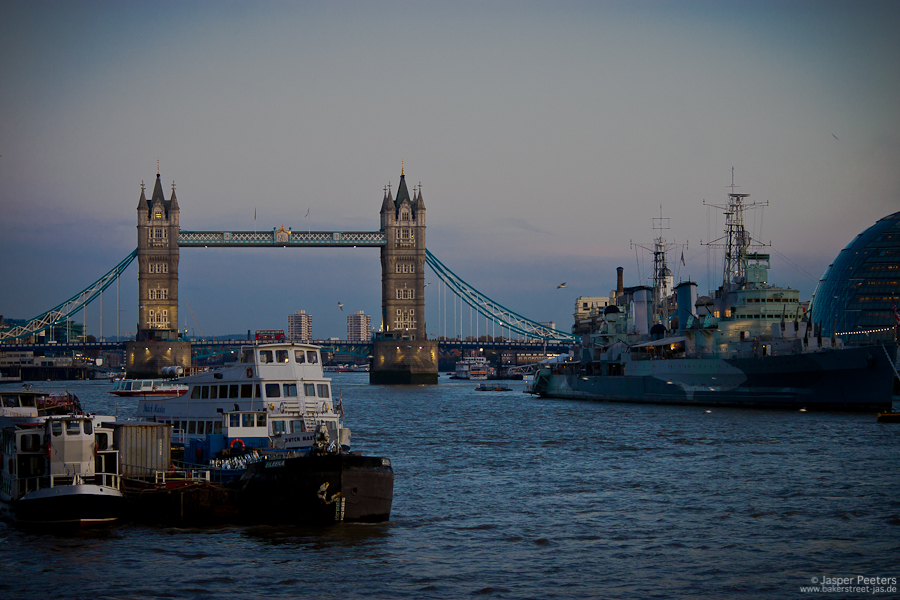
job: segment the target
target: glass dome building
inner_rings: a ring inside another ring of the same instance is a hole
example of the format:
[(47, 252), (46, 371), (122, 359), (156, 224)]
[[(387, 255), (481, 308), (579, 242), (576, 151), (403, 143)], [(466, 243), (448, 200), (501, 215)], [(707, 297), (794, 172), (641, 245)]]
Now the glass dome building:
[(827, 269), (818, 284), (812, 300), (811, 319), (820, 329), (822, 337), (840, 336), (845, 342), (885, 341), (894, 340), (896, 320), (893, 307), (900, 304), (900, 211), (883, 218), (861, 233), (843, 249)]

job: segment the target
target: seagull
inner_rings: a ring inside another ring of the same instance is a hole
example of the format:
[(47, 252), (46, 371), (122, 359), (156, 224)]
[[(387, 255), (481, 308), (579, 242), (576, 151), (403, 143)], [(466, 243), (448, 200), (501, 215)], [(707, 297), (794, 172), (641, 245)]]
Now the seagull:
[(563, 282), (557, 286), (557, 289), (565, 288), (566, 286), (566, 282)]
[(341, 311), (343, 311), (343, 304), (339, 302), (338, 301), (338, 306)]

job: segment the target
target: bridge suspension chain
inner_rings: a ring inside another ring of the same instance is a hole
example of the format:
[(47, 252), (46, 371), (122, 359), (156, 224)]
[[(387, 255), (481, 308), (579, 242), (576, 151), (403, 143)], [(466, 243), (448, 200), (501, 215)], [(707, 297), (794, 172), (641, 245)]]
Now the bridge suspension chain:
[(15, 327), (0, 331), (0, 341), (10, 341), (28, 337), (46, 330), (60, 322), (65, 320), (89, 304), (120, 276), (136, 257), (139, 250), (135, 249), (109, 272), (88, 287), (59, 305), (32, 319), (24, 325)]
[(510, 330), (532, 339), (573, 341), (577, 338), (573, 334), (553, 329), (524, 317), (508, 309), (484, 295), (454, 273), (433, 255), (430, 251), (426, 250), (426, 263), (439, 278), (443, 282), (460, 298), (480, 314), (495, 323)]

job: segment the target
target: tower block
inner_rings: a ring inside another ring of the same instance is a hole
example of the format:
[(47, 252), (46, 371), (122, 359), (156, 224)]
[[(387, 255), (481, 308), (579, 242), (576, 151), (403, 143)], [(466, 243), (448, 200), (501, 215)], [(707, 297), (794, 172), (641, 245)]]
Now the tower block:
[(129, 374), (148, 376), (157, 376), (165, 366), (190, 367), (190, 343), (180, 340), (178, 329), (178, 319), (179, 209), (173, 181), (171, 199), (165, 199), (158, 171), (151, 199), (146, 199), (143, 182), (137, 210), (139, 309), (135, 341), (126, 344), (126, 368)]
[(425, 208), (420, 184), (411, 200), (402, 170), (395, 200), (391, 195), (390, 186), (386, 186), (381, 211), (381, 230), (385, 235), (386, 243), (381, 250), (382, 278), (382, 315), (381, 330), (373, 340), (373, 358), (370, 373), (370, 384), (436, 384), (438, 377), (437, 340), (427, 340), (424, 305), (426, 255), (425, 234)]

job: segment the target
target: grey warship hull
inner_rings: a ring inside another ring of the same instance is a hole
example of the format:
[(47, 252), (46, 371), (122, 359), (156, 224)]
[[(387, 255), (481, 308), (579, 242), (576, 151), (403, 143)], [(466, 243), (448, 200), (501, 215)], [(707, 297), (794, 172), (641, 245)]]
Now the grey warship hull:
[(873, 345), (832, 349), (809, 353), (741, 358), (680, 358), (630, 361), (623, 364), (622, 374), (607, 374), (608, 366), (601, 362), (587, 363), (564, 363), (536, 372), (531, 392), (544, 397), (581, 399), (602, 401), (690, 405), (863, 411), (886, 410), (891, 408), (897, 356), (897, 345)]

